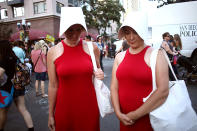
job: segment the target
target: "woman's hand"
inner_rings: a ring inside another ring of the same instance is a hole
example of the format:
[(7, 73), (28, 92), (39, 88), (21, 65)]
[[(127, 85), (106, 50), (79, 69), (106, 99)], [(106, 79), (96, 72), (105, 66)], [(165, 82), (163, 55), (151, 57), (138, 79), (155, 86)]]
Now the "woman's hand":
[(127, 115), (122, 113), (118, 113), (117, 115), (118, 119), (126, 126), (135, 124), (134, 123), (134, 121), (132, 121)]
[(99, 69), (96, 69), (98, 70), (94, 72), (95, 77), (100, 80), (103, 80), (104, 78), (104, 73), (101, 69), (100, 67)]
[(129, 118), (131, 120), (134, 122), (139, 118), (135, 112), (136, 111), (132, 111), (130, 112), (127, 114), (126, 114)]
[(49, 126), (50, 131), (55, 131), (55, 122), (54, 117), (49, 117), (48, 124), (48, 128)]

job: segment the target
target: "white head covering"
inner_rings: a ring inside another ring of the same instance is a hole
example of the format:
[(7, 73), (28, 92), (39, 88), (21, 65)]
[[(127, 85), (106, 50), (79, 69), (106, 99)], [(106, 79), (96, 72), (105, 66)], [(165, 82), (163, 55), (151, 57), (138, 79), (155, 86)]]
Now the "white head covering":
[(62, 36), (67, 29), (71, 26), (75, 24), (79, 24), (83, 26), (87, 33), (87, 30), (84, 17), (81, 7), (61, 7), (61, 12), (60, 25), (60, 29), (59, 36)]
[(143, 40), (146, 41), (148, 33), (148, 23), (147, 14), (145, 12), (137, 11), (133, 11), (131, 12), (127, 15), (125, 20), (119, 30), (118, 35), (118, 37), (120, 40), (123, 36), (122, 27), (127, 26), (128, 26), (134, 29)]

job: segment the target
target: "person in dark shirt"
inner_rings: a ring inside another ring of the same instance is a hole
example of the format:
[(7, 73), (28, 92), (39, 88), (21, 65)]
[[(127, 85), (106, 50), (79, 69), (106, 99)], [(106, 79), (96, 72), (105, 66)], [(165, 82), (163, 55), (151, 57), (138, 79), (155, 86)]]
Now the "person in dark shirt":
[[(163, 41), (161, 45), (161, 48), (165, 50), (172, 64), (173, 60), (173, 56), (178, 54), (178, 53), (173, 51), (173, 47), (170, 42), (173, 40), (170, 39), (170, 35), (169, 32), (166, 32), (162, 35)], [(169, 76), (170, 80), (175, 80), (175, 79), (170, 69), (169, 70)]]
[[(10, 93), (11, 92), (12, 82), (11, 80), (13, 79), (15, 72), (15, 68), (17, 60), (17, 59), (13, 51), (12, 52), (12, 48), (9, 42), (5, 40), (1, 41), (0, 42), (0, 78), (4, 72), (7, 76), (7, 82), (3, 85), (0, 87), (0, 90), (2, 90), (6, 91)], [(4, 128), (7, 116), (8, 108), (10, 107), (6, 107), (4, 108), (0, 108), (0, 131), (3, 131), (3, 127)]]
[[(19, 60), (12, 49), (11, 44), (8, 42), (10, 41), (2, 40), (4, 41), (0, 41), (0, 76), (4, 73), (8, 76), (7, 81), (4, 85), (0, 87), (0, 90), (2, 90), (6, 91), (10, 93), (13, 85), (12, 82), (13, 77), (14, 79), (14, 75), (16, 71), (17, 58)], [(33, 124), (31, 117), (25, 106), (24, 97), (25, 96), (18, 96), (21, 94), (18, 94), (16, 89), (15, 88), (14, 95), (14, 101), (19, 111), (22, 115), (23, 116), (26, 123), (27, 123), (28, 131), (34, 131)], [(0, 108), (0, 131), (3, 131), (3, 127), (4, 128), (7, 116), (7, 114), (9, 107), (4, 107), (6, 108)]]
[(102, 42), (102, 38), (99, 34), (99, 36), (97, 36), (97, 42), (96, 42), (98, 49), (99, 47), (100, 53), (100, 65), (102, 70), (104, 70), (103, 64), (102, 59), (103, 61), (104, 48), (104, 44)]

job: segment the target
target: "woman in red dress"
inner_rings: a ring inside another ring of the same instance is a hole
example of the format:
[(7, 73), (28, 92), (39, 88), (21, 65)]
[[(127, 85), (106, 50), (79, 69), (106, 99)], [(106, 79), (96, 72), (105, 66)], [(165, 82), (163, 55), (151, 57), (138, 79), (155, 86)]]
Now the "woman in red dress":
[[(98, 71), (93, 73), (93, 67), (90, 55), (88, 49), (87, 45), (84, 41), (80, 40), (80, 36), (82, 32), (86, 30), (85, 20), (84, 19), (81, 8), (77, 7), (63, 7), (61, 20), (65, 17), (68, 22), (65, 22), (63, 26), (60, 25), (60, 28), (64, 28), (65, 32), (62, 33), (67, 37), (55, 46), (50, 49), (48, 53), (47, 60), (49, 79), (49, 87), (48, 91), (49, 99), (49, 120), (48, 125), (50, 130), (61, 131), (99, 131), (99, 113), (96, 96), (93, 84), (92, 77), (94, 75), (99, 79), (104, 79), (104, 72), (100, 69), (99, 60), (99, 50), (95, 44), (94, 47), (94, 51), (97, 62), (97, 66), (99, 67)], [(76, 21), (79, 19), (80, 17), (80, 21)], [(69, 23), (72, 22), (72, 24)]]
[[(159, 52), (157, 60), (156, 69), (156, 77), (157, 89), (149, 98), (144, 104), (143, 99), (151, 93), (152, 89), (152, 75), (150, 65), (150, 55), (153, 49), (145, 44), (144, 39), (145, 39), (144, 35), (147, 29), (144, 22), (146, 21), (145, 16), (140, 12), (134, 12), (137, 14), (129, 14), (126, 20), (122, 26), (119, 31), (119, 38), (125, 37), (130, 48), (125, 51), (118, 54), (115, 59), (113, 68), (112, 73), (111, 92), (112, 96), (112, 101), (114, 106), (115, 112), (120, 121), (120, 131), (151, 131), (153, 130), (151, 126), (148, 113), (153, 110), (159, 106), (164, 102), (168, 95), (168, 68), (167, 63), (164, 56), (163, 56), (162, 52)], [(130, 17), (133, 20), (129, 20)], [(143, 27), (144, 25), (144, 31)]]

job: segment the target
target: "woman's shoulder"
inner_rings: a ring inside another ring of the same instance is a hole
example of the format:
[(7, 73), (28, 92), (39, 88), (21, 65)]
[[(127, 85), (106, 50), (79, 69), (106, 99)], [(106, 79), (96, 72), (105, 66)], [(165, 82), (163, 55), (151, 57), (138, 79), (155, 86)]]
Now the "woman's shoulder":
[(159, 49), (156, 49), (150, 46), (147, 46), (146, 54), (147, 53), (152, 53), (152, 51), (157, 50)]
[(119, 53), (118, 53), (115, 58), (115, 60), (118, 64), (119, 65), (123, 60), (126, 54), (126, 51), (124, 51)]
[(54, 61), (55, 59), (62, 55), (62, 54), (64, 50), (62, 42), (59, 42), (58, 44), (52, 47), (48, 50), (47, 57), (48, 58)]
[(49, 53), (52, 52), (52, 53), (57, 51), (63, 48), (62, 42), (59, 42), (58, 44), (50, 48), (49, 47), (49, 51), (48, 49)]

